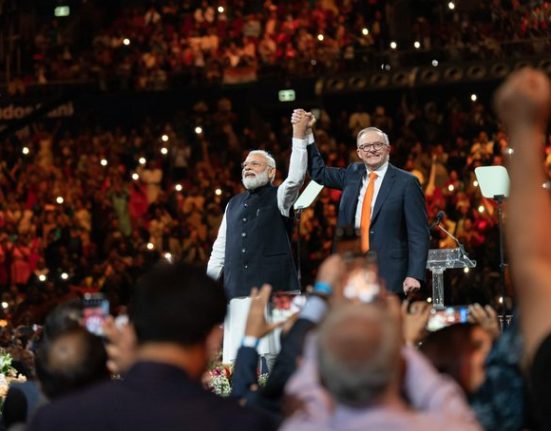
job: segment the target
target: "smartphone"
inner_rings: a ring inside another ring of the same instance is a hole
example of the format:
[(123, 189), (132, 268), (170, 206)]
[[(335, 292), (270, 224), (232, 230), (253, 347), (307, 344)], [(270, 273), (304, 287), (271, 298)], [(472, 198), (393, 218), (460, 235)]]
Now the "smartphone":
[(306, 302), (306, 296), (298, 293), (286, 292), (276, 292), (272, 295), (268, 309), (269, 318), (270, 322), (274, 323), (286, 320), (301, 310)]
[(427, 330), (433, 332), (456, 323), (468, 323), (469, 307), (467, 306), (456, 306), (454, 307), (447, 307), (440, 310), (432, 309), (427, 325)]
[(99, 336), (103, 336), (103, 324), (109, 315), (109, 302), (103, 294), (97, 293), (92, 294), (88, 293), (84, 295), (83, 302), (83, 322), (86, 329), (92, 333)]

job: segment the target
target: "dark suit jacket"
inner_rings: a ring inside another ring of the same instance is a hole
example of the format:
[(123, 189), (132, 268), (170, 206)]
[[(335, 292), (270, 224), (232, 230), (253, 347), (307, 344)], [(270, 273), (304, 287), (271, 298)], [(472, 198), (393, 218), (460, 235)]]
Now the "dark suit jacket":
[(300, 317), (283, 338), (281, 350), (276, 359), (265, 386), (254, 392), (250, 390), (251, 385), (257, 384), (257, 367), (259, 356), (255, 348), (240, 346), (235, 360), (232, 381), (232, 397), (247, 399), (247, 405), (256, 406), (276, 415), (281, 414), (281, 401), (286, 383), (297, 368), (297, 360), (302, 354), (304, 342), (307, 333), (316, 326), (312, 321)]
[[(370, 248), (377, 253), (380, 276), (386, 281), (388, 290), (401, 294), (403, 281), (406, 276), (414, 277), (422, 282), (425, 278), (425, 270), (429, 245), (429, 234), (424, 195), (418, 180), (411, 174), (389, 164), (375, 203), (370, 226)], [(366, 169), (364, 163), (354, 163), (345, 168), (336, 168), (326, 167), (323, 159), (316, 146), (308, 144), (308, 169), (311, 176), (315, 181), (325, 186), (343, 191), (338, 212), (338, 226), (354, 225), (358, 199)]]
[(149, 362), (140, 362), (131, 368), (124, 380), (105, 383), (68, 397), (59, 400), (38, 410), (28, 430), (35, 431), (49, 430), (54, 431), (72, 430), (87, 431), (107, 430), (114, 431), (177, 431), (196, 430), (200, 431), (223, 430), (247, 431), (258, 430), (274, 430), (275, 426), (272, 420), (263, 414), (247, 408), (241, 407), (233, 400), (220, 398), (206, 391), (199, 385), (191, 381), (183, 369), (166, 364)]

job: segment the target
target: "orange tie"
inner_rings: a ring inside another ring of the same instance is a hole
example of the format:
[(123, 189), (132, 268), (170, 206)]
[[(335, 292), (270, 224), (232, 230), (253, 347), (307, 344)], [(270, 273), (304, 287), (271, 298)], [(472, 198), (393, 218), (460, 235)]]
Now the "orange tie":
[(369, 182), (365, 192), (362, 206), (361, 221), (360, 225), (361, 237), (361, 249), (363, 253), (369, 251), (369, 230), (371, 219), (371, 212), (373, 197), (375, 189), (375, 182), (378, 175), (374, 172), (369, 173)]

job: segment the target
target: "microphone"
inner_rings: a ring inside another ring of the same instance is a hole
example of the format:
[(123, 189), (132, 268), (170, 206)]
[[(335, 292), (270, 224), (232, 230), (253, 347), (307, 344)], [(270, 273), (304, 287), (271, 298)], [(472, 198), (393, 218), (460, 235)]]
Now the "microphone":
[(432, 230), (435, 227), (440, 224), (440, 223), (445, 216), (445, 212), (441, 210), (437, 213), (437, 214), (434, 220), (431, 224), (429, 228), (430, 229)]
[(463, 258), (470, 262), (474, 264), (474, 262), (468, 257), (463, 244), (452, 234), (441, 225), (440, 224), (441, 218), (445, 217), (445, 212), (443, 211), (439, 211), (436, 217), (435, 224), (435, 226), (443, 232), (449, 237), (454, 240), (462, 254)]

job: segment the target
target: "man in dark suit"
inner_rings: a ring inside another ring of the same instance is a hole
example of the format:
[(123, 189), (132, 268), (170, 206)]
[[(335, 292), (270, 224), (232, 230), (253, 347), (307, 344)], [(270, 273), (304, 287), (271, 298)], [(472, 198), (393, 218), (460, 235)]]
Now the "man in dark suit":
[(224, 319), (226, 308), (226, 297), (222, 287), (198, 269), (184, 264), (166, 264), (155, 269), (142, 278), (137, 287), (130, 317), (138, 340), (137, 360), (122, 380), (108, 382), (52, 403), (39, 410), (32, 421), (29, 430), (33, 431), (52, 430), (60, 431), (67, 430), (91, 431), (104, 430), (148, 430), (271, 430), (275, 428), (272, 420), (260, 413), (240, 406), (233, 400), (219, 398), (201, 387), (201, 378), (214, 351), (219, 349), (221, 338), (220, 325)]
[(400, 295), (409, 293), (420, 288), (420, 282), (424, 281), (429, 242), (429, 233), (423, 192), (417, 179), (409, 173), (395, 167), (389, 163), (390, 146), (387, 134), (373, 126), (359, 131), (357, 138), (357, 154), (362, 162), (350, 164), (347, 168), (327, 167), (315, 143), (308, 145), (308, 169), (311, 176), (316, 182), (328, 187), (342, 190), (338, 216), (338, 226), (353, 226), (361, 231), (362, 251), (375, 251), (378, 257), (379, 271), (389, 290)]

